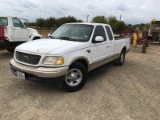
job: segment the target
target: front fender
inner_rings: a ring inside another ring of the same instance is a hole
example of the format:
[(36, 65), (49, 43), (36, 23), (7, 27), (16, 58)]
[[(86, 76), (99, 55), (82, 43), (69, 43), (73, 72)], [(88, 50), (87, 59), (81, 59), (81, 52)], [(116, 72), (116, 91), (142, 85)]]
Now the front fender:
[(35, 38), (40, 38), (41, 40), (42, 36), (42, 35), (38, 33), (33, 33), (29, 35), (29, 41), (35, 40), (33, 39)]

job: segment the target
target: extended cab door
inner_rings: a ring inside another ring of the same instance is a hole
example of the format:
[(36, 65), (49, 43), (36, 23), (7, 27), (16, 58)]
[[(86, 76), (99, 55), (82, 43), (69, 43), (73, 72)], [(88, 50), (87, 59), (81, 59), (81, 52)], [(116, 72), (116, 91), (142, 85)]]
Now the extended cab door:
[[(106, 48), (107, 44), (105, 31), (103, 26), (101, 25), (99, 25), (95, 27), (94, 35), (93, 36), (92, 41), (91, 45), (92, 43), (91, 47), (92, 59), (92, 63), (98, 62), (104, 59), (106, 55)], [(104, 39), (104, 41), (100, 42), (96, 42), (95, 39), (97, 36), (102, 36)]]
[(13, 31), (12, 40), (17, 41), (27, 41), (28, 39), (28, 31), (24, 25), (22, 24), (20, 20), (16, 18), (12, 18), (13, 27)]
[(108, 36), (109, 41), (108, 39), (107, 42), (107, 50), (106, 51), (107, 57), (112, 57), (115, 53), (115, 41), (113, 35), (113, 33), (110, 27), (106, 25), (105, 27), (106, 33)]

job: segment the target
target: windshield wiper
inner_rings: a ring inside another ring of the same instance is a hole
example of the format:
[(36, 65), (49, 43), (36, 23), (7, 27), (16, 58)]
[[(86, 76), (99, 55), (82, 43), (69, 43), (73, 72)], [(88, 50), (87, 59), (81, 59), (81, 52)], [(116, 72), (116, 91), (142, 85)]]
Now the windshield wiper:
[(58, 39), (69, 40), (74, 41), (78, 41), (72, 38), (66, 37), (60, 37), (56, 39)]
[(48, 36), (48, 38), (50, 38), (54, 39), (56, 38), (52, 36)]

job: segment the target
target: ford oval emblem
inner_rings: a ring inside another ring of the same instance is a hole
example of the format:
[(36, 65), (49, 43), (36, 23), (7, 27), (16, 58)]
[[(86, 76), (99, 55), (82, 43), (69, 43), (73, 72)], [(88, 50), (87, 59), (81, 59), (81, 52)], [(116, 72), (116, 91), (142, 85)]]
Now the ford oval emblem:
[(46, 49), (42, 48), (38, 49), (37, 48), (37, 52), (42, 53), (46, 53), (48, 51)]

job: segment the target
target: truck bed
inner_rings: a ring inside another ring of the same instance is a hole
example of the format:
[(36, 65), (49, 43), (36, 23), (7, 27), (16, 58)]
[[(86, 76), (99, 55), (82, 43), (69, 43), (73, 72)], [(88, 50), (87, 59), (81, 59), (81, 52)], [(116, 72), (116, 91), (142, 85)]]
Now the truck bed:
[(128, 37), (124, 37), (114, 36), (115, 38), (115, 40), (120, 40)]

